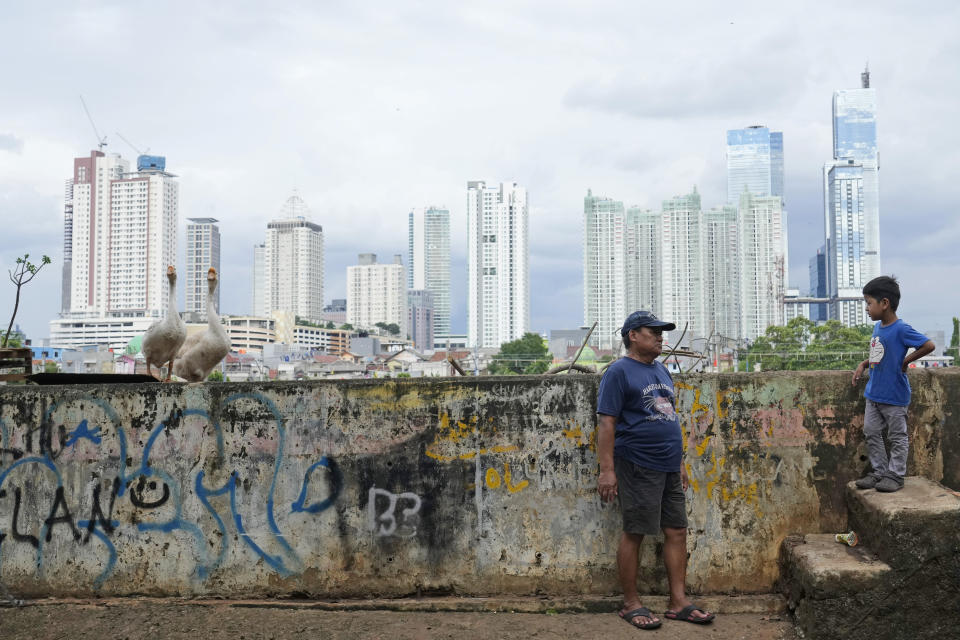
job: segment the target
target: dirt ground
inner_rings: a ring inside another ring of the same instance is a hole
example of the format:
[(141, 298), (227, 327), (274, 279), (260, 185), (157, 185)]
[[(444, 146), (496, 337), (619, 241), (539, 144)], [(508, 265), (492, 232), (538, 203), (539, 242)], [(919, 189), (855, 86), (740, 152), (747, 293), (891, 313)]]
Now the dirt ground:
[(612, 640), (642, 637), (673, 639), (705, 637), (714, 640), (797, 640), (798, 636), (787, 617), (756, 614), (720, 614), (711, 626), (702, 626), (665, 620), (661, 629), (651, 632), (634, 630), (612, 613), (584, 614), (560, 614), (364, 611), (327, 611), (303, 608), (250, 607), (227, 603), (202, 605), (133, 601), (128, 603), (90, 604), (29, 604), (22, 608), (0, 608), (0, 638), (9, 639), (54, 640), (101, 640), (178, 639), (203, 640), (262, 640), (304, 637), (312, 640), (411, 639), (500, 640), (518, 638), (600, 638)]

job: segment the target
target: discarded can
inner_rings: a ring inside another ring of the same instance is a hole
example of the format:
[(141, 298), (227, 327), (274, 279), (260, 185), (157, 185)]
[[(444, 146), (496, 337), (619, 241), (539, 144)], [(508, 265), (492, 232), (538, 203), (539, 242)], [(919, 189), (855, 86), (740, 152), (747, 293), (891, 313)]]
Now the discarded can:
[(857, 545), (859, 541), (857, 534), (853, 530), (848, 533), (842, 533), (836, 534), (835, 538), (837, 542), (847, 544), (848, 546), (853, 547)]

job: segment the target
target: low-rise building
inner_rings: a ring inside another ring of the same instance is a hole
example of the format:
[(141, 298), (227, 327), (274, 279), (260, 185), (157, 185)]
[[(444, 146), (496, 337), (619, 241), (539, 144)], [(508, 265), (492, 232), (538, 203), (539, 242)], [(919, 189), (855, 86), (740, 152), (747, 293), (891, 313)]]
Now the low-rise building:
[(255, 316), (230, 316), (225, 319), (225, 329), (233, 351), (262, 351), (265, 345), (275, 342), (275, 321), (271, 318)]

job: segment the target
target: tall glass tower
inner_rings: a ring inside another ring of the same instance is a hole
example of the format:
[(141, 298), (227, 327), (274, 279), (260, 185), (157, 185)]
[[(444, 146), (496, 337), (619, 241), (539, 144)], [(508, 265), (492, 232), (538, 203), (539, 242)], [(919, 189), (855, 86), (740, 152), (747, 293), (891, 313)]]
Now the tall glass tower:
[(849, 325), (869, 322), (860, 299), (862, 285), (881, 273), (879, 245), (879, 193), (878, 184), (879, 162), (876, 115), (876, 92), (870, 86), (869, 69), (861, 73), (861, 88), (837, 90), (833, 95), (833, 161), (824, 166), (824, 219), (828, 294), (836, 300), (830, 306), (830, 317)]
[(734, 205), (739, 204), (741, 194), (746, 190), (756, 196), (776, 196), (783, 197), (784, 175), (783, 135), (764, 126), (755, 125), (742, 129), (727, 130), (727, 203)]

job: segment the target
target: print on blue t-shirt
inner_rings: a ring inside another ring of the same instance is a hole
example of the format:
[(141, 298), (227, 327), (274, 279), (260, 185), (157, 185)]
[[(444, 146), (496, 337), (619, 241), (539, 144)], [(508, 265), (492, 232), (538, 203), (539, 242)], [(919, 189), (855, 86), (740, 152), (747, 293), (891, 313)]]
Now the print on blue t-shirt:
[(870, 376), (864, 393), (865, 397), (874, 402), (899, 406), (909, 406), (911, 391), (906, 374), (901, 370), (908, 348), (918, 348), (928, 341), (927, 337), (915, 330), (909, 325), (899, 319), (885, 328), (880, 322), (876, 322), (870, 344), (869, 358)]
[(666, 472), (679, 472), (682, 458), (682, 439), (679, 421), (676, 413), (673, 382), (665, 366), (659, 362), (648, 364), (624, 356), (608, 368), (601, 381), (598, 393), (598, 413), (615, 417), (616, 423), (614, 454), (646, 468)]

